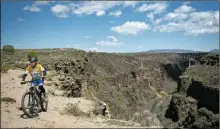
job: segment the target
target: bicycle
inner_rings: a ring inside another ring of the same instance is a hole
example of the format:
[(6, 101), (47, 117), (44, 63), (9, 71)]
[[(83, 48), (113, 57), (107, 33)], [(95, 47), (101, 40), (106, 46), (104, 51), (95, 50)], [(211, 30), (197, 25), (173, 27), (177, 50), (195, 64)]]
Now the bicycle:
[[(21, 106), (24, 113), (24, 114), (30, 118), (32, 118), (38, 116), (38, 114), (41, 110), (43, 111), (47, 111), (48, 103), (48, 101), (45, 101), (45, 97), (43, 96), (46, 96), (46, 92), (45, 94), (40, 90), (38, 84), (37, 86), (33, 86), (32, 83), (32, 81), (26, 81), (20, 84), (27, 84), (29, 87), (25, 93), (23, 95), (21, 101)], [(26, 107), (25, 103), (25, 98), (28, 97), (28, 103)], [(27, 109), (29, 110), (26, 110)]]

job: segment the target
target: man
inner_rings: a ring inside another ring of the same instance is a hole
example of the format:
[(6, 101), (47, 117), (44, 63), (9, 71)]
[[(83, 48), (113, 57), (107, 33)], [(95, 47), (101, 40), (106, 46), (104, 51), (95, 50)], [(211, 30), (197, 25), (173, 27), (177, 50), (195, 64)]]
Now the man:
[(44, 80), (44, 76), (46, 75), (46, 71), (42, 66), (42, 65), (37, 63), (37, 59), (36, 58), (32, 58), (30, 59), (30, 63), (26, 68), (26, 70), (23, 76), (21, 84), (22, 84), (26, 83), (24, 82), (26, 77), (27, 77), (28, 74), (30, 74), (32, 78), (32, 85), (37, 86), (35, 85), (39, 85), (39, 89), (44, 93), (45, 101), (47, 101), (47, 98), (44, 87), (43, 88)]

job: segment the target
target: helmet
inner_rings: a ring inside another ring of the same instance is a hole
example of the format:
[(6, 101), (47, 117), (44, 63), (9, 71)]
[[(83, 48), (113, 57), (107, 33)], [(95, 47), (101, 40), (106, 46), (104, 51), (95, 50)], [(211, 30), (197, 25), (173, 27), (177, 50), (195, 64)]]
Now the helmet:
[(30, 61), (31, 63), (36, 62), (37, 62), (37, 58), (31, 58)]

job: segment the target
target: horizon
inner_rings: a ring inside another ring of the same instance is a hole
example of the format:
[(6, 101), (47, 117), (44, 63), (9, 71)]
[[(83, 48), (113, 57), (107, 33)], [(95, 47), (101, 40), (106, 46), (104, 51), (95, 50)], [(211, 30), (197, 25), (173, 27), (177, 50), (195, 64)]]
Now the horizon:
[(17, 49), (45, 49), (68, 48), (78, 49), (86, 51), (126, 53), (131, 52), (140, 52), (152, 50), (167, 49), (177, 49), (195, 51), (201, 51), (208, 52), (215, 49), (219, 49), (219, 12), (218, 1), (207, 1), (203, 2), (195, 1), (190, 2), (172, 1), (155, 2), (139, 1), (78, 1), (74, 2), (62, 1), (50, 1), (16, 2), (9, 2), (3, 1), (1, 4), (1, 32), (1, 48), (5, 45), (12, 45)]
[[(14, 50), (40, 50), (55, 49), (60, 49), (64, 50), (69, 49), (73, 49), (79, 51), (91, 52), (102, 53), (123, 53), (121, 54), (126, 53), (192, 53), (190, 52), (195, 53), (201, 53), (205, 52), (203, 53), (208, 53), (214, 50), (218, 50), (219, 51), (220, 49), (213, 49), (209, 51), (197, 51), (185, 49), (153, 49), (144, 51), (132, 52), (101, 52), (93, 50), (86, 50), (74, 48), (17, 48)], [(180, 52), (171, 52), (173, 51), (169, 52), (161, 52), (164, 50), (180, 50)], [(181, 52), (183, 51), (191, 51), (189, 52)], [(156, 52), (150, 52), (152, 51), (158, 51)]]

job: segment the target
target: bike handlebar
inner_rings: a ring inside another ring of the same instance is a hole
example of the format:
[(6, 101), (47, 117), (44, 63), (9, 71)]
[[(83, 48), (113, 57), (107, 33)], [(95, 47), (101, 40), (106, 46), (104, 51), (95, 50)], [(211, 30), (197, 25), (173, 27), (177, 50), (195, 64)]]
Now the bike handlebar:
[(31, 83), (33, 81), (22, 81), (21, 84)]

